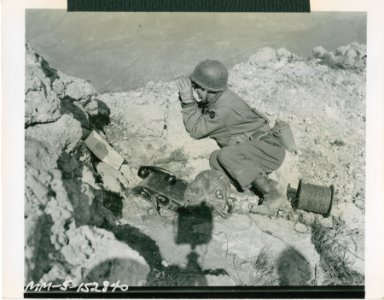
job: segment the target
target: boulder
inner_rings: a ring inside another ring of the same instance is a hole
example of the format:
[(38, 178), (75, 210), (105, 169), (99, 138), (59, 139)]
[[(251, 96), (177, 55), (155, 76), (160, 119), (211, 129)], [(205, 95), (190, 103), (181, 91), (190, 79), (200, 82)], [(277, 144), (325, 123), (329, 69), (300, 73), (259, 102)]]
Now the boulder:
[(366, 47), (356, 42), (346, 45), (338, 47), (335, 51), (331, 52), (326, 51), (323, 47), (320, 46), (313, 49), (312, 51), (314, 58), (317, 58), (321, 60), (321, 63), (329, 66), (335, 68), (353, 69), (358, 68), (365, 68), (366, 60)]
[(94, 100), (92, 100), (84, 107), (87, 113), (92, 116), (97, 116), (99, 112), (99, 108), (98, 101)]
[(294, 54), (288, 50), (284, 48), (280, 48), (276, 50), (277, 58), (278, 56), (279, 60), (286, 60), (290, 61), (295, 60), (300, 60), (300, 57)]
[(120, 281), (120, 285), (137, 286), (143, 286), (150, 270), (148, 265), (141, 255), (137, 251), (133, 250), (126, 244), (117, 240), (112, 233), (102, 229), (86, 226), (82, 226), (68, 231), (69, 243), (62, 248), (60, 252), (64, 259), (71, 267), (72, 280), (75, 285), (84, 282), (98, 282), (101, 286), (106, 279), (111, 283)]
[(53, 89), (51, 85), (51, 78), (48, 77), (45, 68), (47, 68), (47, 64), (42, 57), (41, 57), (28, 45), (26, 45), (26, 58), (25, 91), (26, 95), (25, 102), (25, 126), (29, 126), (38, 123), (46, 123), (56, 121), (60, 116), (60, 101)]
[(63, 114), (67, 114), (71, 116), (75, 119), (80, 122), (81, 126), (86, 129), (90, 129), (90, 124), (88, 115), (83, 106), (78, 103), (79, 102), (73, 102), (67, 99), (64, 99), (60, 102), (62, 103), (61, 108), (61, 113)]
[(129, 187), (129, 183), (127, 179), (123, 176), (121, 172), (115, 169), (107, 164), (103, 162), (100, 162), (97, 166), (96, 168), (98, 173), (101, 177), (101, 179), (103, 183), (103, 187), (107, 190), (117, 193), (118, 193), (122, 192), (122, 188), (127, 188)]
[(24, 207), (25, 219), (25, 279), (27, 282), (31, 280), (38, 281), (42, 275), (50, 269), (53, 264), (51, 257), (52, 253), (54, 253), (67, 241), (65, 231), (74, 226), (74, 221), (72, 217), (73, 211), (65, 189), (61, 179), (61, 173), (57, 168), (56, 162), (58, 158), (57, 152), (47, 143), (34, 140), (26, 140), (25, 147), (25, 203)]
[(53, 123), (44, 124), (40, 124), (30, 127), (25, 130), (25, 134), (26, 138), (39, 140), (47, 143), (54, 147), (56, 151), (60, 153), (60, 152), (64, 151), (69, 152), (73, 151), (80, 143), (83, 134), (80, 122), (76, 120), (69, 115), (65, 114), (60, 119)]
[[(140, 286), (144, 284), (149, 270), (147, 263), (139, 254), (125, 243), (118, 241), (112, 233), (102, 229), (90, 227), (89, 223), (94, 223), (94, 215), (98, 213), (93, 204), (104, 204), (117, 200), (113, 196), (95, 190), (87, 184), (82, 182), (83, 175), (81, 163), (74, 157), (64, 152), (60, 155), (55, 147), (41, 141), (27, 139), (25, 147), (25, 283), (33, 282), (63, 282), (67, 280), (71, 281), (74, 286), (84, 282), (91, 282), (95, 281), (102, 285), (105, 280), (116, 282), (120, 279), (120, 284)], [(108, 203), (112, 210), (116, 209), (116, 203)]]
[(338, 63), (343, 67), (346, 68), (360, 68), (365, 67), (366, 61), (366, 47), (356, 42), (351, 43), (345, 46), (342, 46), (336, 49), (335, 54), (339, 59)]
[(96, 91), (90, 83), (85, 80), (60, 73), (60, 78), (65, 86), (63, 96), (63, 98), (66, 97), (72, 101), (79, 101), (84, 107), (90, 100), (91, 102), (92, 97), (96, 95)]
[[(87, 113), (92, 117), (109, 117), (109, 108), (103, 103), (95, 98), (97, 93), (91, 84), (84, 80), (75, 77), (69, 76), (51, 67), (47, 61), (39, 55), (27, 44), (26, 47), (26, 83), (25, 90), (26, 94), (25, 125), (27, 127), (34, 124), (54, 122), (60, 118), (61, 114), (70, 114), (80, 122), (84, 128), (89, 129), (90, 124)], [(87, 107), (85, 111), (83, 107)]]
[(124, 164), (120, 167), (120, 171), (124, 178), (131, 186), (136, 186), (141, 180), (141, 178), (137, 175), (137, 171), (135, 172), (131, 167), (126, 164)]
[(312, 53), (313, 57), (317, 58), (321, 58), (320, 59), (324, 57), (327, 52), (328, 54), (328, 51), (324, 48), (321, 46), (317, 46), (319, 47), (315, 47), (312, 51)]
[(110, 109), (103, 101), (96, 99), (94, 99), (85, 106), (85, 111), (88, 113), (90, 121), (92, 127), (102, 131), (104, 131), (105, 126), (107, 126), (110, 122)]
[(83, 181), (83, 171), (85, 167), (82, 163), (73, 156), (63, 151), (57, 161), (57, 165), (61, 172), (63, 184), (66, 190), (68, 198), (73, 208), (74, 213), (73, 215), (76, 225), (78, 226), (97, 223), (97, 214), (96, 208), (98, 207), (99, 203), (95, 203), (95, 195), (99, 192), (95, 188)]
[(275, 61), (277, 58), (277, 53), (275, 49), (268, 47), (264, 47), (256, 52), (256, 53), (249, 58), (249, 62), (252, 64), (260, 64), (266, 63), (271, 61)]
[(65, 86), (63, 82), (60, 78), (58, 78), (53, 81), (52, 86), (53, 89), (59, 98), (62, 99), (64, 97), (65, 93)]

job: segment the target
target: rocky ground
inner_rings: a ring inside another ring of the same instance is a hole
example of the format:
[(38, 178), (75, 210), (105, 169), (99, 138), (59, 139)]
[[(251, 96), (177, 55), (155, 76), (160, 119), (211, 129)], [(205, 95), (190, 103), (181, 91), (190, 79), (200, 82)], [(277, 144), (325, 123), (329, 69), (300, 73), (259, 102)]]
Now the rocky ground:
[[(70, 279), (75, 284), (87, 281), (119, 281), (131, 285), (148, 286), (313, 285), (364, 284), (365, 85), (365, 46), (353, 43), (330, 52), (320, 47), (313, 49), (313, 58), (303, 59), (284, 49), (262, 48), (245, 62), (234, 66), (230, 71), (230, 87), (250, 104), (266, 114), (274, 122), (277, 118), (289, 122), (295, 135), (298, 151), (287, 154), (284, 164), (273, 176), (284, 190), (289, 183), (295, 188), (299, 181), (335, 188), (333, 207), (329, 217), (294, 209), (285, 198), (280, 208), (249, 210), (257, 206), (258, 198), (250, 193), (239, 193), (233, 190), (231, 196), (235, 204), (235, 213), (227, 219), (215, 216), (204, 205), (177, 213), (163, 210), (160, 216), (153, 214), (152, 203), (129, 191), (142, 180), (136, 175), (140, 165), (155, 165), (170, 170), (179, 178), (192, 181), (198, 173), (209, 168), (208, 159), (210, 153), (219, 147), (211, 140), (193, 140), (184, 130), (175, 82), (151, 82), (142, 88), (121, 93), (98, 94), (88, 82), (66, 75), (55, 69), (27, 45), (26, 68), (26, 105), (25, 128), (26, 139), (25, 260), (25, 280), (62, 282)], [(128, 166), (121, 172), (98, 159), (85, 147), (84, 140), (92, 130), (97, 130), (127, 160)]]

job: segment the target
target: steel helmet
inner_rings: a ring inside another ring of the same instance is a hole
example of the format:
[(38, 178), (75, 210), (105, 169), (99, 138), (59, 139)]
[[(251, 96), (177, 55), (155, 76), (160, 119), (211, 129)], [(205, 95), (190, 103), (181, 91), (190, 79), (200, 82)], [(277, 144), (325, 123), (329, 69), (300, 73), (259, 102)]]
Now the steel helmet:
[(192, 82), (196, 83), (203, 88), (209, 91), (217, 92), (226, 90), (228, 81), (228, 71), (225, 65), (220, 62), (216, 60), (211, 60), (207, 59), (199, 63), (195, 68), (190, 78)]
[(229, 198), (231, 187), (229, 179), (221, 172), (214, 170), (206, 170), (199, 173), (195, 178), (187, 187), (185, 191), (184, 196), (185, 202), (187, 206), (193, 206), (201, 204), (202, 202), (206, 202), (207, 205), (211, 207), (216, 211), (223, 217), (228, 217), (232, 208), (229, 205)]

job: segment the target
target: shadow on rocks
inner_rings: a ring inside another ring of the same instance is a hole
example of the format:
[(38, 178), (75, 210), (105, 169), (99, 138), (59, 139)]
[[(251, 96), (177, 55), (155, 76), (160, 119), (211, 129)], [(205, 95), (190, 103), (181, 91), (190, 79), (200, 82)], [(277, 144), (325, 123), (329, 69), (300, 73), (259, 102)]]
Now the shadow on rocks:
[(196, 247), (196, 246), (209, 243), (212, 237), (213, 223), (213, 217), (211, 209), (203, 201), (200, 205), (194, 206), (183, 207), (178, 210), (177, 225), (177, 234), (175, 238), (176, 244), (190, 244), (193, 251)]
[(293, 248), (289, 247), (284, 250), (280, 255), (277, 261), (277, 269), (279, 277), (279, 284), (282, 286), (297, 286), (308, 285), (310, 284), (311, 274), (310, 264), (300, 252)]
[[(147, 277), (146, 286), (207, 286), (208, 284), (205, 275), (227, 275), (226, 271), (222, 269), (210, 270), (203, 270), (198, 262), (199, 254), (192, 250), (187, 257), (188, 261), (186, 266), (183, 268), (177, 265), (167, 265), (164, 261), (161, 254), (160, 249), (156, 242), (137, 228), (128, 224), (111, 227), (111, 226), (105, 228), (112, 231), (117, 239), (125, 243), (142, 255), (150, 267), (150, 272)], [(177, 225), (175, 240), (176, 244), (190, 244), (193, 250), (199, 245), (208, 244), (212, 238), (213, 220), (212, 212), (208, 206), (204, 203), (197, 206), (185, 208), (178, 211)]]
[(97, 106), (95, 109), (94, 115), (87, 113), (81, 104), (75, 100), (67, 96), (61, 100), (61, 114), (67, 114), (71, 115), (78, 121), (79, 121), (83, 130), (83, 139), (88, 135), (90, 131), (95, 129), (104, 132), (104, 127), (110, 124), (110, 110), (108, 106), (102, 101), (97, 99)]
[(51, 257), (51, 253), (55, 253), (55, 250), (50, 239), (51, 235), (51, 229), (53, 225), (53, 221), (50, 215), (42, 214), (44, 215), (39, 216), (36, 223), (35, 234), (30, 238), (34, 241), (29, 240), (28, 242), (34, 244), (35, 248), (33, 258), (30, 259), (33, 265), (29, 269), (28, 274), (25, 274), (28, 282), (31, 281), (38, 282), (44, 274), (50, 271), (54, 263)]
[(48, 62), (43, 59), (42, 62), (42, 69), (45, 75), (46, 76), (50, 79), (51, 83), (55, 81), (57, 79), (59, 79), (59, 77), (56, 69), (52, 68), (49, 64)]
[(62, 115), (64, 114), (68, 114), (73, 116), (76, 120), (80, 122), (82, 128), (84, 129), (84, 128), (89, 130), (90, 128), (90, 123), (86, 112), (81, 108), (80, 104), (76, 105), (74, 103), (76, 102), (70, 101), (72, 100), (67, 97), (65, 97), (65, 98), (61, 100), (61, 104), (60, 109)]
[(89, 120), (92, 128), (90, 129), (96, 129), (100, 130), (104, 132), (104, 127), (111, 123), (110, 116), (110, 108), (104, 102), (100, 100), (96, 100), (98, 103), (98, 114), (94, 116), (90, 115), (89, 116)]
[(74, 217), (76, 226), (87, 225), (93, 225), (100, 226), (111, 223), (122, 217), (123, 200), (122, 196), (117, 193), (104, 190), (98, 190), (94, 189), (90, 186), (85, 187), (82, 178), (82, 173), (84, 166), (74, 157), (67, 153), (63, 152), (59, 158), (57, 163), (62, 175), (63, 185), (67, 193), (74, 210)]
[[(116, 283), (120, 286), (125, 285), (129, 286), (136, 285), (142, 285), (143, 278), (145, 278), (146, 269), (139, 263), (132, 259), (122, 258), (115, 258), (104, 261), (93, 268), (86, 276), (83, 280), (85, 282), (97, 282), (100, 286), (104, 286), (105, 279), (111, 284)], [(116, 291), (120, 292), (121, 288)]]

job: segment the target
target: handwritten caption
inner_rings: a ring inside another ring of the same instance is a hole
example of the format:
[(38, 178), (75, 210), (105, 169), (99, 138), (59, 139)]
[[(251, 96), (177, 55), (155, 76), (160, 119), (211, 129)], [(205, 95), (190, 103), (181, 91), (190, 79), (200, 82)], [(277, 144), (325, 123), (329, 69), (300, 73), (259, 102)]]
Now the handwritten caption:
[(120, 281), (115, 282), (111, 283), (108, 281), (104, 281), (102, 285), (96, 282), (91, 282), (83, 283), (83, 282), (78, 285), (73, 285), (73, 283), (70, 279), (60, 284), (50, 282), (46, 283), (44, 282), (40, 282), (35, 284), (34, 281), (30, 281), (25, 287), (24, 292), (32, 292), (30, 291), (38, 292), (56, 290), (83, 293), (95, 292), (99, 293), (112, 292), (126, 292), (130, 287), (126, 284), (121, 284)]

